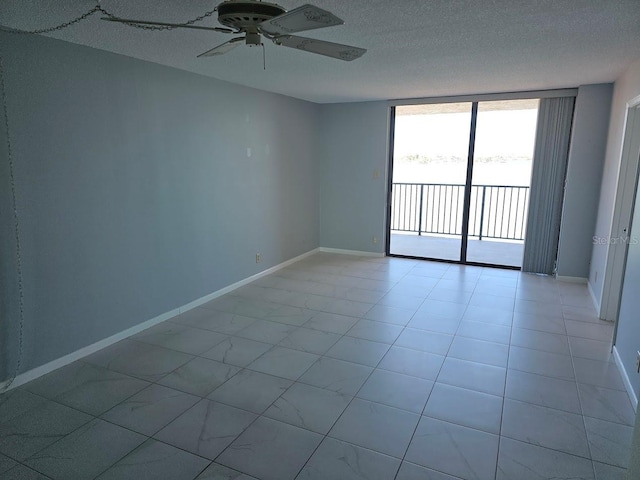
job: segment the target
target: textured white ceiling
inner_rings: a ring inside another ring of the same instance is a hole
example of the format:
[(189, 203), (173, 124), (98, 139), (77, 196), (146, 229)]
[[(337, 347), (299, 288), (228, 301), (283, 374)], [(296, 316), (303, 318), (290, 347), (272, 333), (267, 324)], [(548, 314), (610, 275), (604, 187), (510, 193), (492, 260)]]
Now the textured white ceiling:
[[(189, 30), (145, 31), (100, 20), (101, 15), (96, 15), (61, 32), (53, 33), (52, 37), (186, 70), (251, 87), (321, 103), (407, 98), (570, 87), (615, 80), (633, 60), (640, 58), (640, 0), (280, 0), (279, 4), (289, 10), (305, 3), (311, 3), (334, 13), (345, 20), (345, 25), (307, 32), (305, 36), (368, 48), (366, 56), (352, 62), (345, 62), (270, 44), (266, 44), (267, 70), (263, 70), (261, 49), (242, 46), (221, 57), (197, 59), (197, 55), (228, 39), (224, 33)], [(55, 25), (81, 14), (95, 5), (95, 0), (1, 0), (0, 5), (0, 23), (11, 28), (34, 29)], [(120, 17), (180, 23), (213, 9), (217, 0), (100, 0), (104, 8)], [(199, 24), (218, 26), (215, 15)]]

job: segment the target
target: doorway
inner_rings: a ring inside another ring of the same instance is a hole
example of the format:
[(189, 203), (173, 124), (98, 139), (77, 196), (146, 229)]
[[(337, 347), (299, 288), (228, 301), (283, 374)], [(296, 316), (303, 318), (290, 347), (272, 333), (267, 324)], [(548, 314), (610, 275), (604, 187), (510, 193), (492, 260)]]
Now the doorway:
[(532, 164), (539, 99), (448, 103), (402, 106), (395, 107), (392, 112), (392, 145), (390, 174), (387, 255), (514, 268), (521, 268), (524, 247)]

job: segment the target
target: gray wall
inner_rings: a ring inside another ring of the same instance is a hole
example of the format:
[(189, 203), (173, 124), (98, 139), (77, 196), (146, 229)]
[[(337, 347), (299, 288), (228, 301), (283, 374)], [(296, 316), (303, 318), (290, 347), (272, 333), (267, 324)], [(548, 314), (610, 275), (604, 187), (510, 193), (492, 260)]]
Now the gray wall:
[[(620, 164), (627, 106), (627, 102), (640, 95), (640, 61), (636, 61), (615, 83), (611, 111), (607, 146), (603, 171), (596, 226), (594, 235), (601, 238), (608, 238), (611, 234), (613, 215)], [(593, 246), (589, 276), (589, 283), (598, 303), (602, 303), (603, 283), (609, 247), (605, 244), (597, 244)]]
[(561, 276), (587, 278), (589, 271), (600, 189), (609, 122), (613, 84), (579, 86), (576, 100), (570, 152), (569, 153), (563, 210), (558, 251), (557, 274)]
[[(25, 352), (22, 371), (29, 370), (215, 291), (318, 246), (317, 133), (320, 109), (313, 104), (233, 85), (162, 66), (46, 38), (1, 34), (16, 173), (21, 227), (25, 296)], [(17, 313), (13, 233), (6, 165), (5, 138), (1, 139), (0, 245), (2, 249), (0, 307), (2, 318), (0, 379), (13, 372), (16, 357)], [(263, 262), (256, 266), (255, 253), (261, 252)]]
[[(321, 105), (320, 192), (320, 245), (323, 247), (380, 253), (384, 252), (386, 189), (385, 172), (388, 160), (388, 128), (389, 108), (385, 102), (359, 103), (327, 105)], [(374, 178), (374, 170), (379, 170), (379, 178)], [(377, 245), (373, 243), (373, 236), (378, 239)]]

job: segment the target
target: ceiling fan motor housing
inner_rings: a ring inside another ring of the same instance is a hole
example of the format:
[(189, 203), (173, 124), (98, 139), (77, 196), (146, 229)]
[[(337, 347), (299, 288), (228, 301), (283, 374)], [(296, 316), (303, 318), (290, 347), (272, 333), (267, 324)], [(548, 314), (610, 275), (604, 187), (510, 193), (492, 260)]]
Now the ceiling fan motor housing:
[(284, 8), (272, 3), (253, 1), (237, 1), (231, 0), (221, 3), (218, 7), (218, 21), (222, 24), (229, 27), (240, 30), (250, 29), (265, 21), (287, 12)]

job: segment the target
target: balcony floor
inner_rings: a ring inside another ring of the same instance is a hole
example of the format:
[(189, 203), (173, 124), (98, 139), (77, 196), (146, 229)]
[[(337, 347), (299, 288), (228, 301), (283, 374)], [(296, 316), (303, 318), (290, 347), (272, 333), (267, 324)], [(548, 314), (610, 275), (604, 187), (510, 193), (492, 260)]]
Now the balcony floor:
[[(391, 233), (390, 253), (395, 255), (452, 260), (459, 261), (461, 237), (447, 237), (422, 234), (424, 235)], [(512, 241), (485, 240), (469, 239), (467, 257), (468, 261), (494, 265), (511, 266), (520, 267), (522, 263), (524, 242), (516, 243)]]

